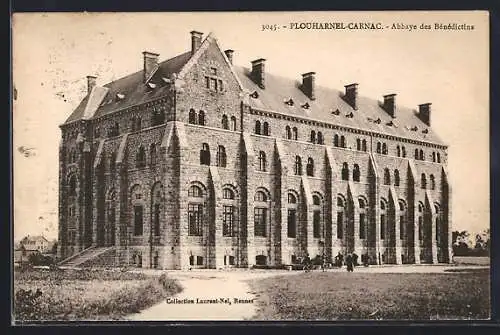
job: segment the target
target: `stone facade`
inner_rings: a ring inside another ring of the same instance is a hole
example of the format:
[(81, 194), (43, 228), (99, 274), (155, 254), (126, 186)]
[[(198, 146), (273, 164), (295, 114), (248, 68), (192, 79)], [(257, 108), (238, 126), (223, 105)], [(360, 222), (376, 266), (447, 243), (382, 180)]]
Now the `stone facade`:
[[(72, 257), (90, 248), (113, 247), (114, 264), (168, 269), (242, 267), (257, 265), (277, 266), (296, 262), (307, 254), (312, 258), (324, 255), (330, 262), (339, 253), (355, 252), (359, 255), (368, 254), (371, 264), (432, 263), (451, 262), (451, 188), (446, 167), (447, 146), (438, 141), (417, 139), (409, 129), (406, 137), (370, 129), (307, 117), (307, 105), (302, 105), (305, 115), (288, 114), (270, 108), (264, 99), (266, 94), (273, 97), (271, 90), (278, 90), (265, 72), (264, 58), (253, 62), (254, 70), (247, 77), (232, 64), (233, 51), (223, 52), (213, 34), (201, 41), (201, 33), (193, 32), (190, 52), (159, 64), (154, 53), (144, 52), (144, 69), (135, 76), (125, 78), (101, 87), (95, 85), (95, 77), (89, 77), (89, 94), (65, 124), (61, 125), (59, 201), (59, 257)], [(314, 72), (304, 75), (303, 88), (296, 89), (315, 109), (321, 102), (321, 93), (315, 88)], [(348, 100), (356, 119), (363, 111), (363, 104), (356, 105), (357, 92), (348, 91)], [(430, 111), (426, 105), (426, 120), (411, 115), (421, 128), (430, 129)], [(384, 111), (385, 104), (377, 111), (398, 121), (398, 110)], [(328, 109), (323, 113), (338, 115)], [(282, 96), (274, 95), (281, 104)]]

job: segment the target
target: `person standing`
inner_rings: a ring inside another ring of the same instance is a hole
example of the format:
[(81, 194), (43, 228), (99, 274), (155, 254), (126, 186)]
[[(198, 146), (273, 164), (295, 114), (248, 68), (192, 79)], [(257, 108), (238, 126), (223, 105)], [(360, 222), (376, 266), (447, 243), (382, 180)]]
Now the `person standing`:
[(347, 271), (349, 272), (353, 272), (353, 259), (351, 254), (348, 254), (346, 257), (345, 262), (346, 260)]

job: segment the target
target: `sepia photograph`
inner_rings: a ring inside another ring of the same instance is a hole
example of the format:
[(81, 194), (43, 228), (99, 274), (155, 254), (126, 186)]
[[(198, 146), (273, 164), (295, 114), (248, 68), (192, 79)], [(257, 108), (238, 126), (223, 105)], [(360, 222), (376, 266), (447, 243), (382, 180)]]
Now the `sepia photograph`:
[(13, 182), (12, 299), (11, 324), (19, 325), (43, 322), (218, 321), (293, 321), (400, 320), (413, 321), (458, 320), (487, 320), (491, 318), (490, 275), (489, 62), (489, 17), (487, 11), (311, 12), (17, 13), (12, 15), (12, 124)]

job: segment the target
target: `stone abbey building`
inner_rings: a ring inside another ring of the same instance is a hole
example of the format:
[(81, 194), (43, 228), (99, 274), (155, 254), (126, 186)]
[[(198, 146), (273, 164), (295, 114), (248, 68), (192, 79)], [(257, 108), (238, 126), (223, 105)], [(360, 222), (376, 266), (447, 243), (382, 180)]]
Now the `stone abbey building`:
[(451, 191), (447, 169), (447, 147), (431, 129), (431, 103), (424, 103), (414, 109), (396, 105), (396, 94), (388, 94), (377, 100), (358, 95), (358, 84), (349, 84), (341, 91), (315, 85), (315, 72), (298, 73), (298, 81), (266, 73), (264, 58), (253, 61), (250, 68), (233, 65), (233, 50), (223, 51), (214, 35), (192, 31), (191, 50), (160, 63), (158, 53), (144, 52), (142, 70), (100, 87), (95, 77), (88, 76), (88, 93), (62, 126), (59, 169), (59, 255), (67, 265), (99, 264), (161, 268), (165, 269), (247, 267), (255, 265), (277, 266), (295, 263), (307, 254), (312, 258), (324, 255), (329, 262), (339, 252), (369, 255), (371, 264), (446, 263), (451, 261)]

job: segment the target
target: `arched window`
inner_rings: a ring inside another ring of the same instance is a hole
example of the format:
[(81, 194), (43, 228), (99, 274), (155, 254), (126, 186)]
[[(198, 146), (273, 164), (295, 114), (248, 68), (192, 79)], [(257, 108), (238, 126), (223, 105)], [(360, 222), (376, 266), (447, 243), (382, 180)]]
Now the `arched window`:
[(401, 149), (399, 145), (397, 145), (397, 157), (400, 157), (401, 155)]
[(339, 147), (339, 138), (338, 134), (335, 134), (334, 137), (334, 145), (335, 147)]
[(382, 154), (387, 155), (388, 153), (388, 151), (386, 143), (383, 143), (382, 146)]
[(418, 160), (419, 158), (419, 153), (418, 149), (415, 149), (415, 155), (414, 156), (415, 160)]
[(306, 169), (307, 176), (314, 176), (314, 162), (312, 158), (310, 157), (309, 156), (307, 164)]
[(354, 164), (353, 173), (353, 181), (358, 182), (360, 181), (360, 169), (358, 164)]
[(381, 154), (382, 150), (381, 149), (381, 144), (382, 143), (378, 142), (377, 143), (376, 153)]
[(396, 186), (400, 186), (400, 179), (399, 170), (397, 169), (395, 169), (394, 174), (394, 185)]
[(290, 238), (295, 238), (296, 236), (297, 210), (297, 198), (293, 193), (289, 192), (288, 195), (288, 199), (287, 220), (287, 236)]
[(157, 163), (156, 150), (156, 146), (153, 142), (150, 146), (150, 165), (155, 165)]
[(255, 134), (256, 134), (260, 135), (261, 133), (261, 123), (260, 121), (256, 121), (255, 124)]
[(423, 239), (423, 213), (424, 207), (422, 203), (419, 203), (418, 208), (418, 237), (421, 242)]
[(316, 132), (313, 130), (311, 130), (310, 137), (310, 142), (312, 143), (316, 143)]
[(319, 196), (318, 195), (314, 195), (312, 196), (313, 200), (313, 205), (319, 205), (321, 204), (321, 200)]
[(366, 139), (363, 139), (362, 142), (362, 151), (366, 152), (367, 150), (367, 143)]
[(286, 132), (286, 139), (292, 139), (292, 135), (291, 128), (288, 126), (287, 125), (285, 130)]
[(434, 152), (432, 152), (432, 161), (435, 162), (436, 162), (436, 153)]
[(435, 190), (436, 185), (435, 184), (435, 178), (433, 174), (431, 174), (430, 177), (430, 186), (431, 190)]
[(209, 146), (207, 143), (203, 143), (202, 145), (202, 149), (200, 151), (200, 164), (203, 165), (210, 165), (210, 151)]
[(237, 121), (235, 116), (231, 116), (231, 129), (232, 131), (236, 131), (237, 129)]
[(356, 149), (359, 151), (361, 151), (361, 141), (358, 137), (356, 140)]
[(380, 204), (380, 239), (385, 239), (386, 233), (386, 211), (387, 205), (385, 200), (383, 199), (381, 199)]
[(343, 239), (344, 223), (345, 216), (344, 215), (345, 207), (345, 203), (342, 197), (338, 196), (337, 199), (337, 239)]
[(344, 162), (342, 168), (341, 174), (342, 176), (342, 180), (349, 180), (349, 172), (348, 163), (346, 162)]
[(256, 192), (255, 196), (254, 201), (259, 202), (264, 202), (268, 201), (268, 199), (266, 193), (263, 191), (260, 190)]
[(406, 234), (406, 208), (405, 203), (401, 200), (398, 201), (400, 213), (399, 214), (400, 234), (399, 238), (402, 240), (405, 238)]
[(137, 168), (141, 168), (145, 166), (146, 164), (146, 155), (143, 146), (140, 146), (136, 154), (136, 166)]
[(340, 145), (342, 148), (346, 148), (346, 143), (345, 136), (342, 135), (340, 138)]
[(421, 148), (419, 155), (420, 160), (424, 160), (424, 154), (422, 149)]
[(302, 165), (301, 158), (300, 156), (296, 156), (295, 161), (295, 175), (302, 175)]
[(423, 172), (421, 175), (421, 187), (422, 189), (426, 189), (427, 187), (426, 176)]
[(260, 151), (259, 154), (259, 171), (266, 171), (266, 156), (264, 151)]
[(402, 146), (401, 150), (402, 152), (402, 157), (405, 158), (406, 156), (406, 151), (405, 146)]
[(204, 126), (205, 124), (205, 112), (202, 110), (199, 111), (198, 120), (198, 124)]
[(359, 198), (358, 200), (359, 204), (359, 235), (360, 239), (366, 239), (367, 233), (367, 228), (366, 207), (366, 203), (364, 199), (363, 198)]
[(292, 129), (293, 139), (296, 140), (298, 139), (298, 131), (296, 127), (293, 127)]
[(263, 135), (268, 136), (270, 135), (269, 125), (268, 122), (264, 122), (263, 125)]
[(231, 189), (226, 187), (226, 188), (223, 189), (223, 199), (233, 199), (235, 198), (234, 193)]
[(76, 177), (77, 176), (73, 175), (69, 178), (68, 185), (68, 192), (69, 196), (76, 196), (77, 194), (77, 182)]
[(194, 109), (190, 109), (189, 114), (189, 123), (192, 124), (196, 124), (197, 119), (195, 110)]
[(225, 129), (229, 129), (228, 119), (227, 115), (224, 114), (222, 117), (222, 128)]
[(221, 145), (218, 146), (217, 159), (217, 166), (222, 167), (226, 167), (226, 154), (225, 147)]
[(297, 203), (297, 199), (295, 195), (292, 193), (288, 193), (288, 203), (291, 204), (295, 204)]
[(192, 185), (188, 190), (188, 197), (192, 197), (196, 198), (203, 197), (203, 193), (202, 189), (198, 186), (196, 185)]
[(441, 163), (441, 159), (439, 151), (437, 154), (437, 163)]
[(163, 188), (161, 183), (156, 183), (152, 190), (152, 199), (153, 203), (152, 214), (153, 236), (160, 236), (160, 229), (161, 213), (163, 198)]
[(317, 136), (317, 144), (322, 144), (320, 145), (324, 144), (323, 136), (322, 132), (318, 131)]
[(322, 238), (324, 235), (324, 231), (322, 222), (322, 218), (321, 211), (322, 213), (321, 204), (321, 199), (319, 195), (314, 194), (312, 197), (313, 199), (313, 237), (316, 238)]
[(385, 168), (384, 171), (384, 185), (390, 185), (390, 173), (388, 168)]

